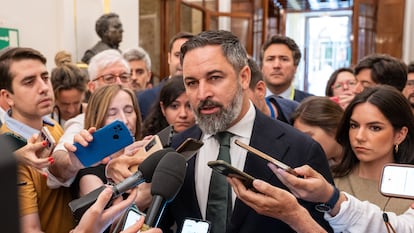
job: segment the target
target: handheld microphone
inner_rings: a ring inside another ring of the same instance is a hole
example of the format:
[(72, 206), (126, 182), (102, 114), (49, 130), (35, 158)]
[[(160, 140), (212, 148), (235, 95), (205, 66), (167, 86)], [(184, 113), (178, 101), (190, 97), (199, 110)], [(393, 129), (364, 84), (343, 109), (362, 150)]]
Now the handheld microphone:
[[(165, 155), (174, 151), (172, 148), (166, 148), (155, 152), (145, 159), (139, 167), (138, 171), (118, 184), (112, 187), (113, 193), (111, 199), (108, 203), (107, 207), (109, 207), (113, 200), (124, 193), (126, 191), (144, 182), (151, 182), (155, 170), (157, 166), (160, 161)], [(69, 207), (70, 207), (75, 218), (75, 220), (79, 221), (88, 208), (96, 201), (99, 195), (107, 186), (103, 185), (84, 196), (80, 198), (74, 200), (69, 203)]]
[(165, 208), (167, 203), (171, 202), (175, 197), (179, 191), (184, 181), (185, 176), (186, 172), (186, 161), (184, 157), (180, 154), (176, 152), (169, 152), (162, 158), (154, 172), (153, 178), (152, 182), (151, 193), (153, 197), (151, 204), (146, 214), (144, 226), (140, 229), (144, 231), (152, 227), (157, 227), (162, 214)]

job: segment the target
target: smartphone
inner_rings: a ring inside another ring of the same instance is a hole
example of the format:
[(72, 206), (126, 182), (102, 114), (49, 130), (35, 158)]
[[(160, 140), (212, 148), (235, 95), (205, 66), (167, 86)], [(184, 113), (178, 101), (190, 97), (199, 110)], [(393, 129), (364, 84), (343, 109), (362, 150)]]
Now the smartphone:
[(41, 149), (40, 154), (39, 156), (42, 158), (49, 157), (52, 152), (56, 144), (56, 142), (54, 138), (46, 126), (44, 126), (39, 133), (38, 140), (39, 142), (44, 141), (46, 142), (46, 146), (45, 147)]
[(172, 138), (174, 133), (174, 130), (172, 125), (169, 125), (157, 133), (156, 135), (158, 135), (161, 142), (164, 148), (166, 147), (170, 147), (171, 145)]
[(131, 207), (127, 209), (125, 216), (126, 217), (122, 219), (122, 231), (133, 225), (143, 216), (145, 217), (145, 214), (141, 212), (136, 208), (133, 208)]
[(4, 145), (7, 145), (10, 150), (14, 152), (15, 151), (27, 145), (27, 140), (19, 135), (18, 135), (11, 132), (7, 132), (3, 134), (2, 133), (1, 139), (5, 141)]
[(414, 185), (412, 182), (414, 179), (414, 165), (402, 164), (386, 164), (383, 169), (381, 178), (380, 183), (380, 193), (385, 196), (410, 199), (414, 199)]
[(74, 143), (77, 149), (74, 153), (80, 161), (86, 168), (100, 161), (104, 158), (120, 150), (133, 143), (134, 139), (126, 125), (122, 121), (116, 120), (111, 123), (101, 128), (94, 133), (93, 134), (93, 140), (85, 147), (78, 143)]
[[(141, 157), (147, 157), (153, 153), (159, 150), (163, 149), (163, 146), (158, 135), (154, 135), (152, 139), (145, 144), (142, 148), (140, 148), (134, 156)], [(138, 165), (136, 165), (129, 167), (129, 169), (132, 172), (136, 172), (138, 168)]]
[(248, 174), (234, 167), (228, 163), (222, 160), (217, 160), (213, 161), (209, 161), (207, 165), (213, 169), (213, 171), (214, 171), (226, 176), (230, 177), (234, 177), (240, 179), (246, 188), (256, 191), (253, 186), (253, 182), (255, 178)]
[(236, 139), (235, 142), (235, 144), (264, 159), (282, 169), (296, 176), (299, 176), (291, 167), (278, 160), (277, 160), (270, 156), (248, 145), (243, 143), (240, 141)]
[(211, 225), (209, 221), (202, 220), (200, 219), (186, 218), (184, 221), (182, 228), (181, 233), (209, 233), (210, 231), (210, 227)]
[(181, 144), (180, 144), (176, 150), (179, 153), (183, 155), (186, 160), (187, 161), (193, 157), (203, 145), (204, 144), (202, 141), (192, 138), (188, 138)]

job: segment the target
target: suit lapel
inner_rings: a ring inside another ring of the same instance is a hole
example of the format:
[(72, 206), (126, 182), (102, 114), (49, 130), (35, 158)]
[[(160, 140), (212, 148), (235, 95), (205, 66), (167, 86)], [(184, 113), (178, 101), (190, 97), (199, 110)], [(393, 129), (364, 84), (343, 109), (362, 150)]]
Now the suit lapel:
[[(259, 111), (256, 110), (256, 116), (250, 141), (250, 146), (255, 148), (279, 160), (283, 160), (289, 148), (288, 144), (283, 143), (284, 129), (278, 125), (277, 121), (266, 116)], [(267, 161), (249, 152), (247, 154), (244, 171), (256, 178), (268, 181), (273, 179), (277, 179), (271, 170), (267, 166)], [(232, 216), (232, 226), (243, 226), (244, 220), (249, 212), (253, 210), (242, 202), (237, 197), (235, 204), (233, 213), (238, 213)]]

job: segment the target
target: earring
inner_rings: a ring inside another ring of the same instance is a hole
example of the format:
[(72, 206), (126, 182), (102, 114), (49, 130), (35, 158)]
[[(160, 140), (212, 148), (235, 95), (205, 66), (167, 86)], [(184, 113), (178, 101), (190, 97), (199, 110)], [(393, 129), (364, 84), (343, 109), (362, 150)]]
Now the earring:
[(397, 154), (399, 150), (399, 145), (397, 144), (395, 144), (394, 150), (395, 154)]

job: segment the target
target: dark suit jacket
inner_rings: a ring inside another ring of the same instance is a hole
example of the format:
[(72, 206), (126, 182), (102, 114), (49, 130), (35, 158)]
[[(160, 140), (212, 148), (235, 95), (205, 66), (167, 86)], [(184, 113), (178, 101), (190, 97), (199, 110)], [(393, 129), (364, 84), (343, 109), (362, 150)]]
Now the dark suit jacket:
[(151, 108), (154, 103), (158, 100), (160, 91), (168, 79), (168, 77), (165, 77), (159, 84), (152, 88), (136, 93), (136, 94), (138, 101), (142, 119), (143, 121), (147, 115), (148, 115)]
[[(307, 164), (319, 171), (329, 182), (333, 183), (326, 157), (320, 145), (308, 136), (300, 132), (289, 125), (282, 122), (271, 119), (260, 112), (256, 110), (256, 115), (251, 138), (250, 145), (284, 162), (292, 167), (296, 167)], [(202, 219), (196, 195), (194, 175), (195, 157), (189, 160), (184, 184), (174, 200), (169, 204), (161, 221), (160, 226), (164, 232), (168, 232), (169, 226), (175, 221), (180, 229), (185, 218), (188, 217)], [(288, 225), (279, 220), (257, 214), (255, 211), (243, 203), (238, 199), (236, 200), (230, 226), (227, 230), (227, 233), (237, 233), (278, 232), (294, 232)], [(264, 180), (271, 184), (282, 188), (287, 189), (277, 178), (271, 170), (267, 168), (266, 161), (255, 155), (248, 153), (246, 159), (244, 171), (256, 178)], [(329, 225), (324, 219), (323, 214), (315, 210), (315, 203), (299, 201), (311, 214), (319, 224), (329, 231), (332, 231)], [(196, 138), (200, 138), (202, 133), (199, 127), (195, 126), (175, 136), (172, 146), (175, 147), (188, 137)]]
[(285, 99), (282, 97), (274, 95), (272, 95), (265, 98), (269, 99), (268, 100), (276, 106), (278, 113), (277, 119), (289, 124), (291, 124), (291, 116), (296, 109), (299, 105), (298, 101), (294, 101), (289, 99)]
[(298, 102), (300, 102), (307, 97), (312, 96), (314, 95), (297, 89), (295, 89), (294, 100)]

